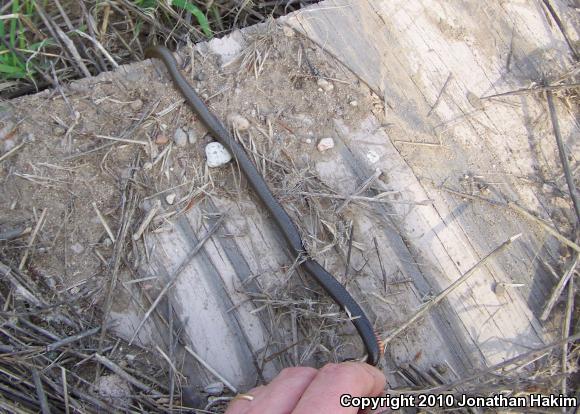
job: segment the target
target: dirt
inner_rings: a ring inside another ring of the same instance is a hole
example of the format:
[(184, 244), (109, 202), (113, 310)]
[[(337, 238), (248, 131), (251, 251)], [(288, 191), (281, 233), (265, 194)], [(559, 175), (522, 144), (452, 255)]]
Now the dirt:
[[(190, 195), (196, 189), (209, 183), (212, 196), (236, 198), (240, 183), (239, 171), (231, 164), (217, 169), (208, 169), (205, 165), (204, 145), (212, 140), (173, 87), (160, 63), (142, 62), (94, 78), (78, 81), (54, 90), (2, 104), (1, 118), (4, 125), (1, 146), (5, 152), (25, 141), (23, 146), (1, 163), (0, 235), (21, 227), (34, 228), (42, 212), (46, 210), (46, 218), (30, 250), (27, 266), (47, 278), (54, 278), (60, 288), (78, 292), (82, 289), (95, 289), (95, 302), (103, 296), (114, 245), (95, 209), (101, 213), (116, 237), (120, 225), (123, 189), (132, 175), (141, 200), (139, 218), (158, 200), (162, 206), (162, 219), (154, 221), (149, 231), (162, 231), (168, 222), (204, 198)], [(252, 129), (238, 135), (251, 152), (275, 193), (282, 197), (298, 182), (312, 160), (330, 156), (317, 150), (317, 142), (334, 134), (333, 118), (341, 118), (350, 123), (363, 118), (370, 110), (382, 112), (381, 101), (353, 76), (327, 57), (321, 49), (290, 31), (271, 26), (246, 35), (246, 45), (238, 59), (227, 62), (227, 54), (218, 55), (202, 45), (196, 49), (182, 50), (179, 58), (184, 74), (221, 120), (235, 112), (251, 121)], [(30, 232), (21, 237), (0, 242), (0, 251), (4, 260), (17, 267), (28, 244)], [(192, 131), (195, 143), (180, 148), (170, 143), (177, 127)], [(120, 137), (140, 143), (115, 142), (97, 136)], [(288, 210), (295, 216), (307, 207), (298, 205)], [(175, 193), (174, 205), (167, 204), (165, 195)], [(235, 43), (221, 46), (221, 51), (239, 47)], [(118, 308), (125, 307), (120, 294)], [(129, 278), (128, 272), (123, 272), (121, 280)], [(164, 150), (165, 155), (150, 167)]]

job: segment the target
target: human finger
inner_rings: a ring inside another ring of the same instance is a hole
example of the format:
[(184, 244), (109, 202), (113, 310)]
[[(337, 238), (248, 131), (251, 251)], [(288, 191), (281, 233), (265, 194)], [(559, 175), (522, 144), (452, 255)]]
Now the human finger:
[(341, 407), (339, 398), (344, 394), (349, 394), (353, 396), (376, 396), (381, 394), (386, 384), (386, 379), (383, 373), (376, 368), (367, 364), (351, 362), (337, 364), (329, 364), (320, 369), (300, 399), (292, 414), (307, 414), (315, 412), (319, 414), (357, 414), (358, 408), (354, 407)]

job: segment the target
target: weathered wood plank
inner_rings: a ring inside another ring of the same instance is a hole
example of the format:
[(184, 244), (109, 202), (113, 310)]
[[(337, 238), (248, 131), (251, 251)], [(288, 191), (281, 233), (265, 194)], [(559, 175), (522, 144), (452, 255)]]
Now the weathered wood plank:
[[(334, 244), (316, 255), (364, 306), (379, 332), (385, 335), (407, 320), (430, 296), (441, 291), (508, 237), (520, 232), (525, 235), (508, 251), (484, 267), (436, 309), (389, 345), (386, 358), (387, 371), (411, 359), (424, 368), (446, 361), (460, 374), (470, 369), (503, 360), (548, 340), (552, 332), (536, 320), (554, 281), (538, 265), (538, 256), (558, 257), (556, 241), (514, 213), (442, 191), (442, 186), (492, 199), (514, 201), (549, 220), (558, 208), (565, 216), (567, 199), (546, 194), (542, 185), (547, 178), (557, 187), (560, 173), (550, 127), (541, 96), (526, 95), (481, 101), (478, 97), (523, 87), (545, 75), (552, 81), (569, 69), (569, 53), (560, 33), (548, 21), (539, 2), (506, 1), (495, 3), (423, 1), (325, 1), (285, 18), (284, 22), (307, 36), (339, 61), (328, 60), (335, 68), (345, 66), (372, 89), (388, 108), (372, 111), (361, 121), (344, 120), (336, 113), (327, 114), (337, 146), (330, 154), (303, 154), (324, 184), (338, 193), (348, 195), (378, 168), (383, 175), (367, 195), (389, 190), (399, 192), (389, 205), (352, 202), (342, 215), (352, 221), (357, 248), (353, 249), (351, 274), (345, 279), (346, 250)], [(183, 327), (182, 339), (226, 379), (242, 390), (274, 375), (281, 367), (297, 363), (320, 363), (310, 359), (298, 361), (286, 351), (264, 364), (263, 359), (293, 345), (292, 316), (270, 313), (248, 298), (300, 276), (288, 271), (294, 261), (261, 205), (245, 193), (212, 195), (172, 220), (173, 230), (146, 235), (148, 256), (141, 261), (140, 277), (157, 276), (157, 289), (165, 284), (220, 213), (225, 215), (224, 223), (182, 273), (168, 296), (178, 327)], [(579, 154), (578, 126), (571, 112), (562, 105), (558, 108), (568, 149), (576, 160)], [(122, 324), (116, 329), (130, 338), (148, 303), (138, 306), (131, 305), (111, 316)], [(149, 64), (140, 63), (99, 78), (108, 82), (117, 77), (166, 79)], [(214, 377), (186, 357), (186, 371), (195, 386), (215, 381)], [(167, 338), (148, 322), (137, 337), (142, 344), (167, 343)], [(309, 243), (321, 247), (316, 232), (327, 212), (320, 208), (319, 215), (306, 216)], [(245, 86), (209, 92), (227, 95), (226, 101), (237, 109)], [(205, 60), (219, 53), (224, 39), (196, 47)], [(243, 48), (244, 37), (238, 32), (232, 36), (240, 46), (226, 52), (231, 63)], [(344, 343), (357, 345), (347, 327), (335, 327)], [(268, 102), (269, 113), (291, 112), (284, 102)], [(505, 295), (496, 295), (493, 288), (499, 283), (524, 285), (518, 288), (508, 287)], [(168, 87), (163, 93), (176, 103), (178, 94)], [(343, 71), (348, 88), (355, 84), (352, 74)], [(340, 356), (340, 350), (329, 349), (329, 359)], [(99, 128), (99, 116), (87, 130)], [(560, 11), (566, 7), (562, 1), (553, 2)], [(377, 240), (382, 268), (373, 245)], [(164, 315), (168, 304), (163, 302), (158, 311)], [(154, 299), (158, 290), (152, 288), (150, 295)], [(299, 166), (303, 160), (291, 159)]]
[[(540, 250), (555, 256), (556, 244), (520, 217), (481, 203), (466, 202), (437, 188), (442, 185), (461, 190), (462, 177), (475, 175), (492, 189), (490, 197), (517, 201), (542, 215), (552, 213), (555, 205), (527, 177), (534, 177), (539, 165), (544, 169), (558, 165), (550, 128), (545, 122), (538, 128), (544, 109), (541, 100), (533, 95), (498, 101), (479, 101), (479, 96), (520, 88), (547, 72), (554, 79), (571, 65), (561, 34), (548, 24), (539, 4), (515, 2), (489, 3), (422, 1), (389, 1), (369, 2), (330, 1), (289, 16), (285, 21), (329, 52), (367, 83), (386, 103), (388, 108), (382, 122), (387, 124), (386, 133), (377, 133), (379, 125), (370, 119), (362, 132), (340, 127), (348, 147), (369, 170), (379, 167), (387, 175), (390, 189), (404, 188), (404, 196), (416, 200), (433, 199), (433, 206), (417, 206), (409, 211), (407, 206), (394, 204), (394, 210), (406, 216), (395, 224), (408, 243), (426, 281), (436, 291), (441, 290), (507, 237), (520, 232), (526, 236), (509, 253), (496, 260), (449, 297), (449, 306), (442, 310), (443, 319), (459, 321), (454, 327), (470, 359), (479, 354), (483, 364), (500, 361), (544, 341), (546, 333), (536, 318), (553, 281), (540, 270), (536, 259)], [(578, 155), (578, 126), (564, 108), (560, 108), (571, 152)], [(498, 283), (523, 283), (523, 288), (509, 289), (505, 297), (496, 296), (492, 288)], [(431, 109), (450, 74), (450, 80), (436, 107)], [(541, 140), (544, 148), (539, 159), (534, 147)], [(378, 162), (369, 163), (367, 155), (372, 151)], [(421, 143), (437, 144), (424, 147)]]

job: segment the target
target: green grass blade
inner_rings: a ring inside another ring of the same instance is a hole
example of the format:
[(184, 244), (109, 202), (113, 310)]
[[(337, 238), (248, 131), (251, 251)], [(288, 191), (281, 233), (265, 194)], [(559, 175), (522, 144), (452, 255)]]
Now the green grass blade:
[(12, 75), (12, 77), (21, 78), (26, 77), (26, 72), (22, 68), (18, 66), (14, 66), (7, 64), (0, 63), (0, 73), (4, 73), (10, 75)]
[(206, 36), (206, 37), (211, 38), (213, 34), (210, 28), (209, 22), (207, 18), (201, 10), (195, 5), (191, 3), (187, 2), (187, 0), (172, 0), (172, 5), (183, 9), (193, 14), (196, 18), (201, 29)]

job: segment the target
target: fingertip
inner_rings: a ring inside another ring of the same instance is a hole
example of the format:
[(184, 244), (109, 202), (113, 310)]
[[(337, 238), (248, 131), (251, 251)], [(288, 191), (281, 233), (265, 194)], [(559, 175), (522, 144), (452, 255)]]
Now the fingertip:
[(387, 384), (386, 377), (382, 371), (375, 367), (365, 363), (357, 362), (346, 362), (343, 364), (348, 364), (352, 366), (356, 369), (360, 371), (364, 371), (366, 376), (371, 378), (371, 379), (368, 391), (369, 395), (378, 395), (383, 392)]

